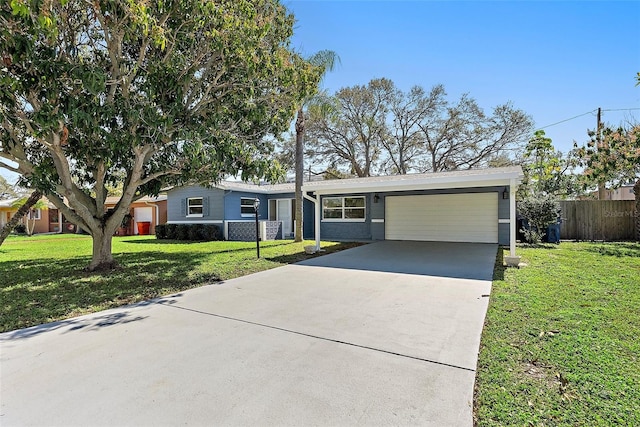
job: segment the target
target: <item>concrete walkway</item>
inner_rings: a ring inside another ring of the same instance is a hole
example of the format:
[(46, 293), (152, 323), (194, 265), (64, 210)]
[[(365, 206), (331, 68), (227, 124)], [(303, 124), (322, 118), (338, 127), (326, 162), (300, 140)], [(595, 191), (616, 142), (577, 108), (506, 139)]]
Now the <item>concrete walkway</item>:
[(473, 385), (479, 341), (491, 286), (491, 276), (497, 245), (385, 241), (209, 286), (141, 304), (0, 335), (0, 425), (24, 425), (302, 425), (401, 425), (472, 426)]

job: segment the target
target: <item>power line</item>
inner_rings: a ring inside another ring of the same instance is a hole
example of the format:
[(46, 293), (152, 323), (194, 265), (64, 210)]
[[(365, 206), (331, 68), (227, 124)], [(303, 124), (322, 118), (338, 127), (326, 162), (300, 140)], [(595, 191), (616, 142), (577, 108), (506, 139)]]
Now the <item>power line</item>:
[[(594, 115), (597, 110), (598, 109), (594, 109), (570, 118), (559, 121), (539, 128), (537, 129), (544, 129), (563, 123), (573, 120), (586, 115), (590, 114)], [(627, 111), (631, 111), (640, 110), (640, 108), (635, 107), (633, 108), (608, 109), (603, 109), (600, 111), (605, 112), (612, 112)]]
[(539, 129), (543, 129), (557, 125), (562, 123), (567, 122), (586, 115), (595, 113), (598, 110), (596, 109), (589, 111), (579, 115), (566, 119), (560, 121), (555, 123), (551, 124), (538, 128)]
[(620, 109), (604, 109), (601, 111), (605, 112), (609, 111), (613, 112), (620, 111), (627, 111), (640, 110), (640, 108), (624, 108)]

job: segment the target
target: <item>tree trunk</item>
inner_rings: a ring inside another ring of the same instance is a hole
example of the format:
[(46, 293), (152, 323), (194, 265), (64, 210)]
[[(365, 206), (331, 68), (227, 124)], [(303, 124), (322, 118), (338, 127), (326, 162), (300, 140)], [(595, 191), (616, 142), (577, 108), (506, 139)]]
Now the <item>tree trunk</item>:
[(0, 233), (0, 247), (4, 241), (26, 213), (30, 211), (31, 207), (35, 205), (42, 197), (42, 193), (37, 190), (35, 190), (30, 196), (24, 204), (20, 207), (16, 213), (7, 224), (5, 224)]
[(106, 271), (117, 267), (117, 262), (113, 259), (112, 252), (112, 238), (113, 232), (108, 233), (103, 229), (99, 231), (92, 231), (93, 246), (92, 257), (92, 261), (86, 268), (87, 271)]
[(640, 179), (638, 179), (634, 185), (635, 201), (635, 230), (636, 240), (640, 242)]
[(295, 242), (301, 242), (303, 239), (303, 226), (302, 222), (303, 212), (303, 199), (302, 192), (303, 176), (304, 172), (303, 168), (304, 164), (303, 154), (304, 134), (304, 113), (302, 107), (298, 111), (295, 127), (296, 131), (295, 167), (295, 238)]

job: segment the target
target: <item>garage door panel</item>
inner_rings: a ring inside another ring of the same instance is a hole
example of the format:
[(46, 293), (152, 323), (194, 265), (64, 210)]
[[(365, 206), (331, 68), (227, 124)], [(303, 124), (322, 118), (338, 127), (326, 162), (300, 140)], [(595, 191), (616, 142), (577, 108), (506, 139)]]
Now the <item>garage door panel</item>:
[(428, 195), (398, 196), (388, 196), (385, 200), (385, 238), (389, 240), (411, 240), (496, 243), (498, 239), (498, 221), (497, 216), (498, 196), (496, 192), (488, 193)]

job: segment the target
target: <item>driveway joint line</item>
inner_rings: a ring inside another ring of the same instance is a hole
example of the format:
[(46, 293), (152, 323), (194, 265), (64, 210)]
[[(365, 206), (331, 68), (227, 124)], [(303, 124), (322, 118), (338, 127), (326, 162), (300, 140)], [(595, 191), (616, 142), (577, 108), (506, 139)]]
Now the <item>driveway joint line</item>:
[(160, 305), (171, 308), (179, 309), (213, 317), (239, 322), (271, 329), (326, 341), (355, 347), (379, 352), (420, 361), (475, 373), (475, 369), (465, 367), (414, 356), (368, 346), (353, 343), (336, 339), (329, 338), (279, 327), (251, 321), (199, 310), (162, 303)]

